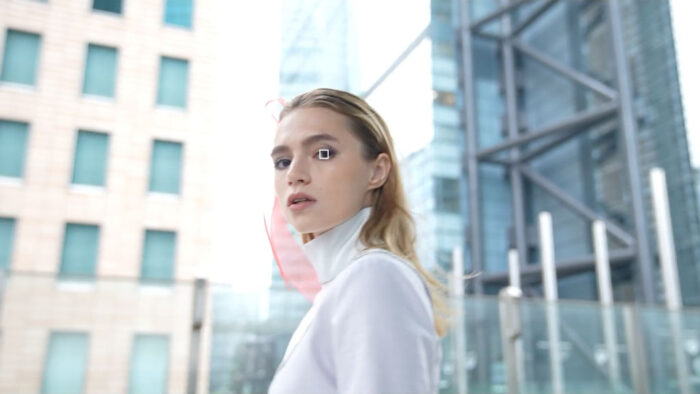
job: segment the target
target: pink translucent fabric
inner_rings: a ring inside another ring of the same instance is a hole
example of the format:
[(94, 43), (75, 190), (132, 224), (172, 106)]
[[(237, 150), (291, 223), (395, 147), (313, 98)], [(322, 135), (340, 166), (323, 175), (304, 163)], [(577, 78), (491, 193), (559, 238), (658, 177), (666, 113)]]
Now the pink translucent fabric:
[[(276, 196), (270, 217), (270, 226), (268, 230), (267, 220), (264, 220), (265, 228), (274, 258), (280, 271), (280, 273), (288, 288), (292, 286), (311, 302), (315, 299), (316, 294), (320, 291), (321, 287), (315, 270), (287, 226), (279, 201)], [(275, 121), (279, 122), (279, 111), (285, 105), (282, 98), (268, 101), (266, 107), (271, 114)], [(271, 104), (275, 104), (277, 108), (271, 108)]]

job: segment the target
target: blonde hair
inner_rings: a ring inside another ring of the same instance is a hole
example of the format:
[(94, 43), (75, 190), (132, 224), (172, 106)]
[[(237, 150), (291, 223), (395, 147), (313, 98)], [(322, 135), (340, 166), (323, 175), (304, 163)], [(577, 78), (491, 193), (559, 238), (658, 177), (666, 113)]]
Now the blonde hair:
[[(285, 105), (279, 116), (280, 121), (288, 114), (297, 108), (312, 107), (320, 107), (330, 109), (347, 117), (350, 122), (352, 132), (362, 142), (364, 159), (373, 160), (381, 153), (385, 153), (390, 157), (392, 168), (384, 185), (372, 191), (373, 211), (358, 236), (367, 248), (378, 248), (386, 250), (410, 262), (423, 278), (428, 286), (434, 311), (434, 326), (438, 335), (443, 338), (449, 329), (449, 317), (452, 312), (447, 303), (448, 293), (447, 286), (438, 280), (421, 265), (415, 250), (416, 233), (414, 220), (409, 210), (393, 145), (393, 141), (385, 122), (377, 112), (361, 98), (347, 92), (325, 88), (320, 88), (299, 95)], [(304, 232), (301, 236), (304, 243), (314, 239), (313, 234)]]

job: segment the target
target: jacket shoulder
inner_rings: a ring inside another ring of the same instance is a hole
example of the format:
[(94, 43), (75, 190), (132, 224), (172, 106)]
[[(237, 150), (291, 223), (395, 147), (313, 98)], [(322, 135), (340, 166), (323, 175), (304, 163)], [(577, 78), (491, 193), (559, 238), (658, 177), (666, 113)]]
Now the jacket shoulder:
[(417, 293), (424, 307), (432, 314), (431, 296), (425, 280), (411, 263), (391, 252), (383, 249), (374, 248), (364, 251), (354, 259), (350, 265), (336, 277), (338, 287), (346, 289), (354, 283), (360, 286), (393, 286), (397, 288), (413, 289), (412, 293)]

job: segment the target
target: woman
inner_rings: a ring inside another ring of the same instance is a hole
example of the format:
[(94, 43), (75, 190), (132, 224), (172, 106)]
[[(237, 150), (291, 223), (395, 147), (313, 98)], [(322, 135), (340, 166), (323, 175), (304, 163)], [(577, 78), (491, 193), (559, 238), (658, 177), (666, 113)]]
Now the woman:
[(440, 356), (440, 339), (447, 332), (445, 286), (421, 267), (415, 253), (413, 221), (407, 207), (391, 136), (383, 119), (362, 99), (346, 92), (329, 89), (316, 89), (296, 97), (282, 109), (271, 156), (275, 169), (275, 191), (286, 219), (302, 236), (303, 250), (317, 274), (322, 287), (309, 311), (294, 333), (269, 389), (269, 393), (433, 393), (438, 391)]

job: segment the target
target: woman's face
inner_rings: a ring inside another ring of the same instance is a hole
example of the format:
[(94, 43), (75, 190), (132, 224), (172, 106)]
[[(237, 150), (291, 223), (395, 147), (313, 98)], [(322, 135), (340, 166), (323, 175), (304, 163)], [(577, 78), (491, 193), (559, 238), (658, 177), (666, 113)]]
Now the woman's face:
[[(311, 233), (318, 235), (327, 231), (351, 217), (364, 207), (371, 205), (371, 190), (383, 185), (390, 168), (390, 162), (387, 154), (382, 152), (376, 160), (368, 161), (362, 157), (362, 142), (351, 132), (350, 123), (345, 116), (327, 108), (310, 107), (295, 109), (286, 115), (279, 124), (271, 157), (275, 168), (275, 191), (286, 220), (300, 233)], [(312, 201), (294, 203), (289, 199), (296, 193), (305, 193)]]

